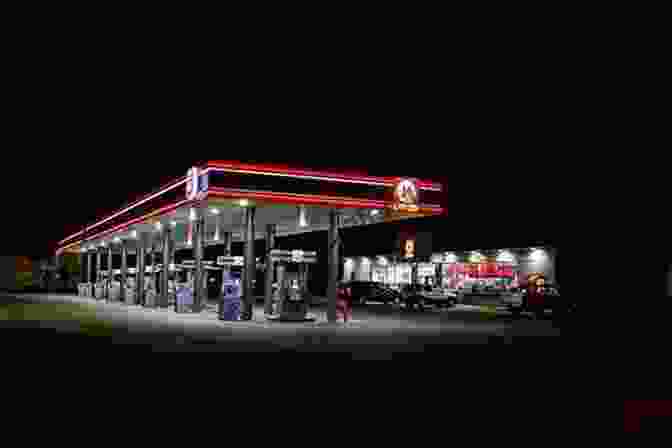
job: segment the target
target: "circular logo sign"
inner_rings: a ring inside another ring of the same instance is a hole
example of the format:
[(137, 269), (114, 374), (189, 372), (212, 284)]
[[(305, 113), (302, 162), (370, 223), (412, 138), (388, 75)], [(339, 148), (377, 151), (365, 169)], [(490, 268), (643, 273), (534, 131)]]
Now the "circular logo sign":
[(395, 205), (399, 208), (410, 209), (417, 208), (418, 198), (418, 192), (417, 187), (414, 181), (409, 179), (401, 179), (395, 188), (394, 195)]

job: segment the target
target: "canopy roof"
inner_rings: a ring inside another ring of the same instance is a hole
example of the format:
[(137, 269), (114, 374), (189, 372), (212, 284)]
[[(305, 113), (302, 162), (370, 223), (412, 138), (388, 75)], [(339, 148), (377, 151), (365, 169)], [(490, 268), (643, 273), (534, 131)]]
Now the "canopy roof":
[[(206, 244), (221, 244), (223, 232), (233, 232), (233, 241), (242, 239), (245, 207), (255, 206), (255, 238), (263, 238), (268, 224), (276, 224), (278, 236), (328, 229), (330, 209), (340, 210), (342, 226), (355, 226), (415, 217), (443, 214), (446, 206), (438, 199), (444, 187), (432, 181), (411, 179), (416, 189), (417, 202), (409, 209), (400, 209), (394, 193), (396, 185), (409, 178), (369, 176), (357, 173), (328, 172), (265, 164), (261, 165), (227, 161), (212, 161), (204, 166), (191, 169), (188, 174), (123, 207), (118, 211), (87, 226), (59, 242), (58, 252), (74, 252), (116, 242), (122, 239), (133, 241), (138, 234), (152, 235), (159, 231), (158, 222), (162, 226), (187, 227), (196, 209), (202, 209), (206, 223)], [(178, 245), (188, 243), (186, 236)]]

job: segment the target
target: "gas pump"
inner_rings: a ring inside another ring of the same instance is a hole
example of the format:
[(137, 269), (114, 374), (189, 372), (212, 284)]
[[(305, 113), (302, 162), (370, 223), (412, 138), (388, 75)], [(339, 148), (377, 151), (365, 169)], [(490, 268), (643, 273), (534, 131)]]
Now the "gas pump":
[(273, 266), (277, 265), (277, 286), (273, 294), (273, 314), (266, 317), (271, 320), (299, 322), (315, 320), (315, 316), (308, 313), (310, 305), (310, 292), (308, 288), (308, 264), (315, 264), (317, 260), (317, 252), (309, 252), (301, 250), (285, 250), (273, 249), (270, 254)]
[(121, 271), (118, 269), (114, 270), (113, 269), (112, 278), (110, 282), (109, 285), (108, 297), (109, 301), (120, 301), (120, 289), (121, 284), (120, 281), (120, 277)]
[(217, 265), (222, 267), (222, 275), (221, 294), (218, 303), (218, 319), (226, 321), (236, 321), (240, 319), (241, 299), (242, 294), (241, 291), (242, 287), (241, 282), (242, 272), (244, 268), (244, 257), (240, 256), (219, 256), (217, 259)]

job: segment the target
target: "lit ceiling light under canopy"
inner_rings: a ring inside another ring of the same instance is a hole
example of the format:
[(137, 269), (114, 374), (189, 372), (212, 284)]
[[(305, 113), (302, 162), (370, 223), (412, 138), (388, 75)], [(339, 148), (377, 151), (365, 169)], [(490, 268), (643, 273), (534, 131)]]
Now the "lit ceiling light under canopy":
[(239, 202), (239, 204), (241, 207), (245, 207), (249, 205), (249, 200), (245, 199), (241, 199)]
[(117, 237), (114, 238), (114, 242), (118, 243), (121, 242), (121, 238), (117, 236)]
[(196, 212), (194, 208), (190, 208), (189, 215), (190, 222), (191, 221), (195, 221), (196, 219)]
[(380, 210), (376, 209), (372, 209), (370, 213), (372, 215), (370, 216), (375, 216), (379, 214), (380, 212)]
[(174, 219), (173, 221), (170, 222), (172, 223), (170, 223), (172, 227), (176, 227), (177, 223)]
[(220, 212), (220, 210), (216, 208), (214, 208), (214, 207), (210, 209), (211, 213), (215, 215), (218, 215)]
[(138, 236), (137, 230), (133, 230), (131, 233), (131, 237), (133, 238), (137, 238)]
[(300, 227), (307, 227), (308, 225), (308, 218), (307, 213), (308, 215), (307, 209), (305, 206), (301, 206), (299, 207), (298, 208), (298, 223)]

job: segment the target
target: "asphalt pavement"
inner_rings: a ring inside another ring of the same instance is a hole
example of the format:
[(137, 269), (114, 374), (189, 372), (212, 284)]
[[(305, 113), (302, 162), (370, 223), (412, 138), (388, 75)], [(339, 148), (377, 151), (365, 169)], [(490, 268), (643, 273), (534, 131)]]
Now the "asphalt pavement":
[(501, 309), (461, 306), (449, 309), (407, 310), (397, 305), (375, 304), (354, 307), (352, 322), (327, 323), (326, 306), (323, 302), (312, 307), (311, 312), (317, 319), (311, 323), (270, 322), (264, 318), (262, 304), (255, 305), (255, 320), (246, 322), (225, 322), (218, 320), (213, 303), (202, 313), (176, 313), (171, 309), (146, 308), (62, 294), (0, 294), (0, 329), (47, 329), (58, 334), (98, 336), (97, 340), (111, 342), (115, 344), (143, 346), (155, 351), (190, 351), (273, 352), (277, 351), (349, 353), (354, 358), (386, 357), (396, 353), (421, 353), (456, 344), (514, 344), (542, 338), (550, 345), (559, 343), (567, 331), (567, 324), (560, 326), (551, 319), (536, 320), (528, 316), (516, 318)]

